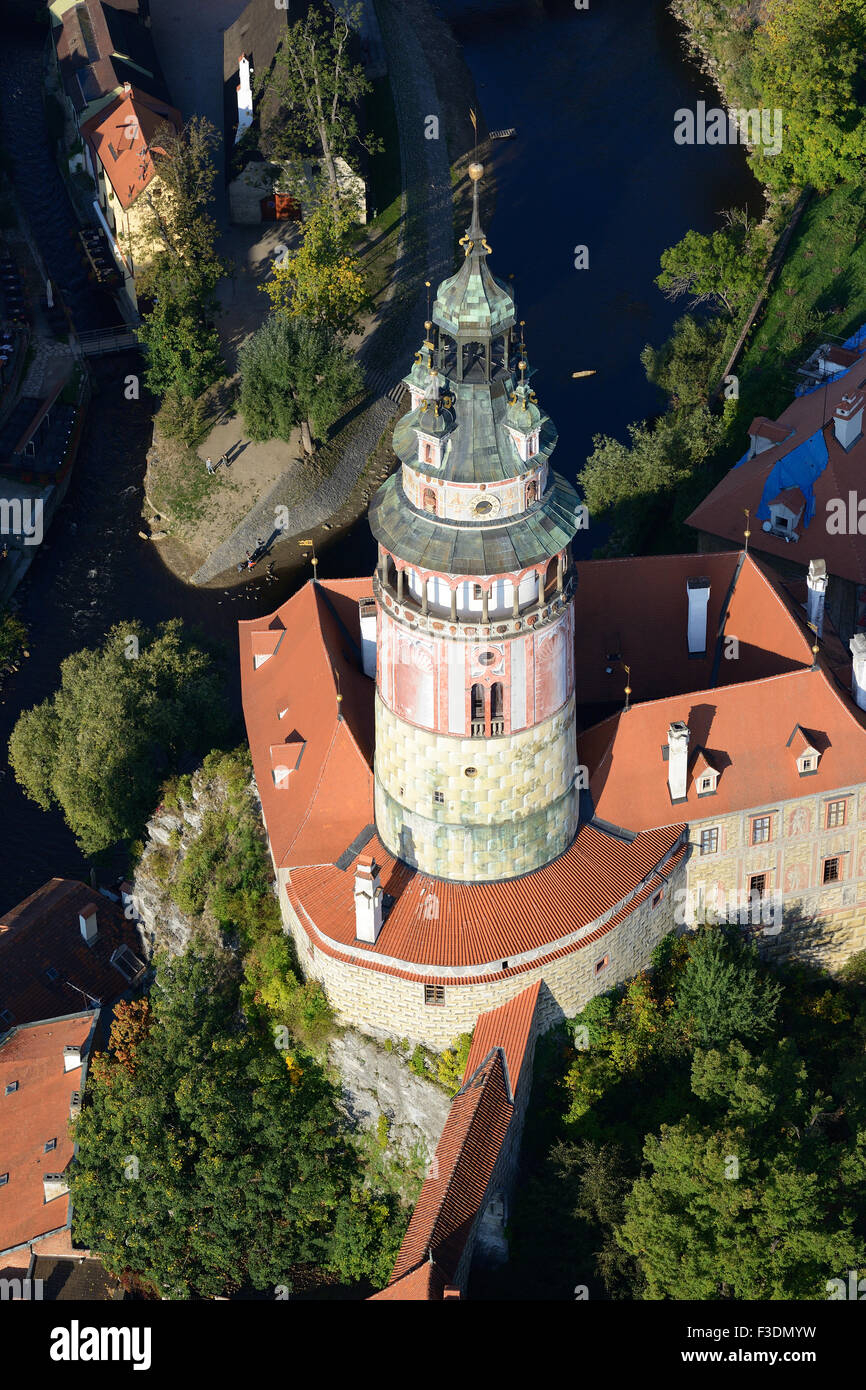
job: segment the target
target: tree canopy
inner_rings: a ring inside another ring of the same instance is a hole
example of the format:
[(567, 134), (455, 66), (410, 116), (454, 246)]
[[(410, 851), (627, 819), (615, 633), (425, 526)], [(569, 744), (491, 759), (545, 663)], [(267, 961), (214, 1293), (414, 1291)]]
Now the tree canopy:
[(352, 218), (342, 203), (336, 210), (330, 202), (321, 202), (300, 229), (300, 245), (283, 263), (276, 265), (271, 278), (263, 286), (277, 314), (305, 319), (311, 323), (324, 326), (337, 335), (346, 335), (359, 330), (358, 314), (368, 300), (365, 282), (356, 259), (345, 249)]
[(319, 1063), (309, 1054), (282, 1051), (268, 1032), (239, 1014), (239, 973), (232, 957), (216, 951), (188, 952), (171, 960), (160, 958), (146, 1026), (121, 1014), (112, 1031), (108, 1053), (91, 1061), (85, 1106), (75, 1128), (77, 1152), (70, 1179), (76, 1240), (99, 1251), (107, 1267), (117, 1275), (132, 1272), (166, 1298), (220, 1297), (242, 1288), (291, 1290), (293, 1265), (312, 1263), (350, 1279), (371, 1278), (380, 1285), (387, 1280), (403, 1230), (393, 1198), (363, 1186), (363, 1172), (353, 1146), (342, 1130), (335, 1089)]
[(221, 677), (211, 654), (189, 636), (178, 619), (149, 631), (136, 621), (113, 627), (100, 647), (78, 651), (62, 662), (60, 684), (54, 695), (20, 715), (9, 740), (9, 757), (16, 780), (44, 810), (58, 804), (82, 851), (91, 855), (138, 834), (154, 806), (161, 781), (186, 757), (200, 755), (223, 738), (230, 724)]
[(364, 384), (359, 364), (326, 327), (272, 314), (258, 331), (240, 350), (240, 407), (249, 436), (255, 440), (275, 439), (289, 440), (294, 429), (300, 427), (305, 448), (310, 451), (314, 437), (323, 438)]

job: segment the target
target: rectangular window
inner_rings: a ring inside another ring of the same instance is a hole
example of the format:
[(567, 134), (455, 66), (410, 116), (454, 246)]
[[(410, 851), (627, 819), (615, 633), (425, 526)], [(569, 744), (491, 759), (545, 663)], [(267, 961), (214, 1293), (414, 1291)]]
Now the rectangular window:
[(473, 600), (481, 600), (483, 596), (482, 586), (477, 583), (472, 583), (472, 594)]
[(749, 880), (749, 893), (750, 899), (755, 897), (762, 898), (766, 890), (766, 883), (767, 875), (763, 873), (751, 876)]
[(44, 1152), (50, 1152), (56, 1149), (57, 1141), (55, 1137), (45, 1143), (44, 1148)]
[(444, 986), (434, 985), (424, 985), (424, 999), (425, 1005), (444, 1005), (444, 999), (445, 993)]
[(48, 967), (45, 972), (46, 977), (50, 983), (54, 981), (58, 978), (59, 973), (55, 967)]
[(658, 906), (661, 901), (663, 897), (663, 889), (659, 889), (653, 896), (652, 901), (652, 907), (654, 908)]
[(10, 1174), (6, 1173), (4, 1174), (0, 1174), (0, 1186), (8, 1185), (9, 1175)]
[(752, 821), (752, 825), (751, 844), (767, 843), (770, 839), (771, 818), (768, 814), (767, 816), (756, 817)]
[(434, 803), (439, 804), (444, 804), (444, 793), (440, 790), (436, 790), (433, 794)]
[(609, 966), (609, 955), (605, 955), (595, 963), (595, 975), (597, 976)]
[(17, 1080), (6, 1084), (5, 1089), (5, 1094), (9, 1095), (14, 1093), (18, 1090), (19, 1084)]
[(846, 800), (838, 800), (827, 803), (826, 829), (837, 828), (845, 825), (846, 821)]
[(707, 855), (717, 853), (719, 845), (719, 831), (718, 827), (714, 827), (701, 830), (700, 839), (700, 855)]
[(823, 866), (823, 883), (826, 884), (839, 881), (840, 877), (840, 861), (838, 857), (833, 857), (825, 860)]

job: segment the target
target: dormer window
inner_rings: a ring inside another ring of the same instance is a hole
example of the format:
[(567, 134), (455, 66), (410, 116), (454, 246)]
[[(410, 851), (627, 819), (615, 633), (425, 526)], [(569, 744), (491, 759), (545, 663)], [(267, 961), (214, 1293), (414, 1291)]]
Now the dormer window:
[(814, 775), (818, 769), (822, 752), (816, 745), (816, 739), (820, 740), (818, 735), (805, 730), (801, 726), (796, 725), (788, 741), (787, 745), (796, 756), (797, 769), (800, 776)]

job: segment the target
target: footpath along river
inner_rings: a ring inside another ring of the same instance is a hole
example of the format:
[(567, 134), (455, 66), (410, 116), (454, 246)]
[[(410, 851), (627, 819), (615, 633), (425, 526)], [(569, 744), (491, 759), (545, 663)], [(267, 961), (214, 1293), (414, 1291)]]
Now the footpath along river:
[[(567, 0), (443, 0), (439, 7), (462, 43), (488, 127), (515, 126), (519, 136), (496, 149), (497, 208), (488, 231), (497, 275), (514, 275), (539, 397), (560, 430), (555, 466), (573, 478), (598, 431), (624, 436), (627, 423), (653, 411), (659, 404), (638, 360), (645, 341), (661, 342), (681, 308), (668, 303), (652, 284), (661, 251), (692, 227), (711, 231), (721, 207), (761, 203), (739, 147), (677, 147), (673, 139), (675, 109), (717, 99), (705, 78), (687, 61), (661, 0), (606, 0), (580, 12)], [(160, 561), (158, 547), (138, 538), (145, 457), (151, 435), (148, 403), (125, 401), (122, 380), (139, 366), (135, 356), (94, 361), (95, 392), (73, 482), (49, 538), (18, 595), (29, 632), (30, 657), (0, 693), (0, 746), (4, 748), (18, 714), (56, 689), (61, 661), (74, 650), (97, 643), (109, 626), (134, 617), (150, 625), (176, 615), (236, 648), (236, 621), (277, 606), (309, 573), (286, 572), (271, 586), (258, 579), (230, 593), (189, 588), (172, 577)], [(72, 213), (54, 167), (38, 97), (43, 29), (12, 28), (0, 52), (0, 117), (18, 194), (50, 274), (70, 287), (72, 314), (82, 329), (105, 323), (105, 310), (71, 264)], [(4, 757), (0, 788), (0, 910), (6, 910), (52, 875), (86, 876), (89, 868), (58, 813), (43, 813), (18, 790)], [(321, 556), (320, 574), (345, 576), (373, 570), (374, 548), (364, 519)], [(575, 246), (588, 247), (589, 270), (574, 269)], [(572, 371), (596, 367), (597, 377), (573, 382)], [(230, 697), (238, 705), (238, 679), (231, 660)], [(598, 543), (590, 527), (585, 546)]]

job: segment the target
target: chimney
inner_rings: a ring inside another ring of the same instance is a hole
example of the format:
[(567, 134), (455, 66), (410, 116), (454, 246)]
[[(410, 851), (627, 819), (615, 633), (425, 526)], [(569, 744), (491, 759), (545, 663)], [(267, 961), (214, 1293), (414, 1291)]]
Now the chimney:
[(807, 620), (814, 625), (818, 636), (822, 636), (824, 610), (827, 582), (827, 569), (825, 561), (813, 559), (809, 562), (807, 578)]
[(373, 598), (361, 598), (359, 602), (360, 624), (362, 659), (364, 674), (375, 680), (377, 664), (376, 637), (376, 606)]
[(688, 772), (688, 756), (690, 732), (688, 725), (680, 720), (669, 725), (668, 738), (668, 782), (671, 799), (674, 803), (685, 800), (687, 796)]
[(849, 449), (862, 433), (862, 425), (864, 402), (862, 394), (843, 396), (834, 413), (833, 424), (836, 439), (843, 449)]
[(44, 1173), (43, 1180), (44, 1202), (49, 1202), (68, 1193), (69, 1189), (63, 1173)]
[(862, 709), (866, 710), (866, 635), (859, 633), (850, 639), (849, 645), (852, 655), (852, 693), (856, 703)]
[(370, 856), (361, 856), (357, 862), (354, 885), (355, 918), (356, 922), (356, 939), (362, 941), (375, 944), (382, 926), (382, 893), (379, 868)]
[(79, 913), (79, 920), (81, 935), (86, 944), (91, 945), (96, 938), (98, 933), (98, 927), (95, 907), (91, 904)]
[(64, 1059), (64, 1073), (80, 1067), (82, 1063), (81, 1048), (76, 1045), (68, 1045), (64, 1047), (63, 1061)]
[(705, 655), (707, 650), (707, 614), (710, 591), (710, 581), (707, 577), (688, 578), (687, 585), (688, 609), (688, 620), (687, 635), (689, 656)]

